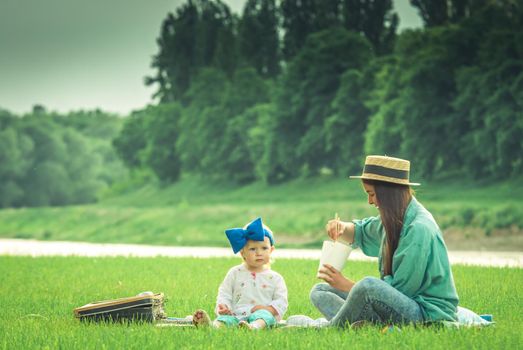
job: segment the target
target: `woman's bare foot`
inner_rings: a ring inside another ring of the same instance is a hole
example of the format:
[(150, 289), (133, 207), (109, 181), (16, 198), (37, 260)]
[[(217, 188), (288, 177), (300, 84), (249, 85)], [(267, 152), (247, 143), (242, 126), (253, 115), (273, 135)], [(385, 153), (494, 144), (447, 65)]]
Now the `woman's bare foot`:
[(197, 327), (206, 327), (211, 325), (211, 320), (208, 314), (203, 310), (199, 309), (193, 314), (193, 325)]

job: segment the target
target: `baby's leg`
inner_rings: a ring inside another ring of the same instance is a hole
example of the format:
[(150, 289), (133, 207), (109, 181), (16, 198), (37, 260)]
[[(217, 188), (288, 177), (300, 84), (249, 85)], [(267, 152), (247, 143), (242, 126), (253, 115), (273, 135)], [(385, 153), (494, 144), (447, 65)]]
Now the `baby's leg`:
[(262, 329), (266, 327), (267, 325), (267, 323), (262, 319), (257, 319), (249, 324), (251, 329)]
[(217, 320), (214, 320), (212, 324), (214, 328), (218, 328), (225, 327), (226, 325), (225, 323)]
[(271, 327), (276, 324), (276, 320), (273, 314), (268, 311), (264, 309), (259, 309), (249, 316), (247, 320), (242, 320), (240, 323), (240, 327), (243, 327), (251, 329), (263, 329), (267, 327)]
[(203, 327), (210, 326), (211, 324), (211, 320), (208, 314), (203, 310), (199, 309), (193, 314), (193, 325), (197, 327)]
[(242, 328), (254, 330), (262, 329), (267, 327), (267, 323), (262, 319), (258, 319), (249, 323), (248, 321), (244, 320), (240, 321), (239, 323), (239, 327)]

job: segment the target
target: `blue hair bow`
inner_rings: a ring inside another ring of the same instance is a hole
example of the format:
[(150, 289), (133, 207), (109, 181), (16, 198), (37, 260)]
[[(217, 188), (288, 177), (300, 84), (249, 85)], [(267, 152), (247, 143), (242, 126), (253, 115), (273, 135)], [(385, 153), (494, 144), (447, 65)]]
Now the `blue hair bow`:
[(246, 228), (237, 228), (227, 229), (225, 232), (233, 250), (235, 254), (243, 248), (246, 244), (248, 240), (263, 241), (265, 236), (269, 238), (271, 245), (274, 245), (274, 241), (273, 236), (271, 231), (263, 227), (261, 218), (257, 218), (246, 226)]

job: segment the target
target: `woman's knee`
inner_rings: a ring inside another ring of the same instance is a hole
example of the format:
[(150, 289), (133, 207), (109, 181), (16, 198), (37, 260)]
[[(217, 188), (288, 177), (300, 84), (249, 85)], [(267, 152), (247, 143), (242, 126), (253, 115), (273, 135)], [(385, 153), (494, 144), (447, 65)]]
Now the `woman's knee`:
[(324, 293), (328, 291), (329, 287), (329, 285), (325, 283), (319, 283), (315, 285), (314, 285), (310, 292), (309, 298), (313, 305), (317, 306), (318, 301), (321, 300)]
[(354, 297), (364, 297), (368, 295), (374, 290), (375, 290), (382, 281), (381, 280), (374, 277), (366, 277), (356, 283), (351, 290), (350, 294)]

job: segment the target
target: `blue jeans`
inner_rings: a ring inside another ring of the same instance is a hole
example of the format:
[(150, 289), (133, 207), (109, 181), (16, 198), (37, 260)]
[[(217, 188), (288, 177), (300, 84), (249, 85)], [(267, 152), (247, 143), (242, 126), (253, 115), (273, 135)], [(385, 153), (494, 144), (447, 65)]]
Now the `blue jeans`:
[(330, 322), (331, 326), (343, 327), (358, 321), (368, 321), (372, 323), (382, 324), (393, 323), (397, 324), (423, 322), (423, 317), (422, 312), (418, 303), (403, 294), (382, 280), (372, 277), (366, 277), (355, 284), (349, 293), (338, 290), (325, 283), (316, 284), (312, 289), (310, 293), (310, 300), (315, 306)]

